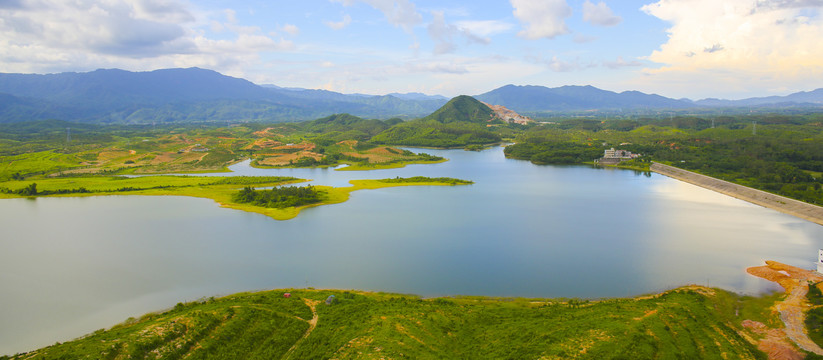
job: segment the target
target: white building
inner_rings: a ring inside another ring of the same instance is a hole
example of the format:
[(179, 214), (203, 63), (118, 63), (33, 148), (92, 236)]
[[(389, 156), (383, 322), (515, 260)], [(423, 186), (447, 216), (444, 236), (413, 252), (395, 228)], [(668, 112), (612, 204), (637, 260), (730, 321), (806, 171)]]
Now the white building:
[(819, 249), (817, 265), (817, 272), (823, 274), (823, 249)]
[(625, 150), (616, 150), (613, 148), (604, 150), (604, 158), (609, 159), (631, 159), (639, 157), (639, 154), (634, 154), (629, 151)]

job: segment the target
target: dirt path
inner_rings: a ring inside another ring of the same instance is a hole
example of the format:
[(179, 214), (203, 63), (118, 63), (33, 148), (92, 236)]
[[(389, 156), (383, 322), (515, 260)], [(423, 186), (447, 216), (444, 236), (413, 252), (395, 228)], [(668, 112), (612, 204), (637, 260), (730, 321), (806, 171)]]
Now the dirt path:
[(318, 315), (316, 310), (316, 306), (322, 301), (317, 300), (307, 299), (302, 299), (308, 307), (309, 306), (312, 312), (312, 319), (307, 320), (309, 327), (305, 333), (285, 354), (282, 359), (290, 359), (294, 351), (312, 332), (316, 327), (318, 320)]
[(766, 266), (748, 268), (747, 272), (751, 274), (779, 284), (786, 290), (787, 296), (785, 300), (776, 304), (775, 307), (780, 314), (780, 318), (785, 326), (784, 333), (801, 349), (823, 356), (823, 349), (809, 338), (805, 328), (805, 315), (804, 310), (810, 306), (806, 298), (808, 290), (808, 282), (818, 282), (823, 281), (823, 277), (815, 272), (768, 260)]

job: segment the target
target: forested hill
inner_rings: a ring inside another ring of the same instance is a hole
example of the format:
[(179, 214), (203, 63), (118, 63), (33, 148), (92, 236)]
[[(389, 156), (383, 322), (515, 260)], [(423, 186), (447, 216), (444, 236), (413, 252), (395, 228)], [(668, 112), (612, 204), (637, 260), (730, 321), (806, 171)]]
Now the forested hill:
[(494, 120), (495, 114), (493, 110), (481, 102), (470, 96), (462, 95), (452, 99), (442, 107), (423, 119), (426, 120), (433, 120), (442, 123), (448, 123), (460, 121), (475, 123), (486, 123)]
[(495, 117), (495, 113), (489, 107), (470, 96), (462, 95), (452, 99), (444, 106), (424, 118), (397, 124), (370, 139), (374, 144), (385, 144), (438, 147), (461, 147), (469, 145), (479, 145), (493, 143), (501, 141), (500, 132), (490, 130), (489, 126), (505, 124)]

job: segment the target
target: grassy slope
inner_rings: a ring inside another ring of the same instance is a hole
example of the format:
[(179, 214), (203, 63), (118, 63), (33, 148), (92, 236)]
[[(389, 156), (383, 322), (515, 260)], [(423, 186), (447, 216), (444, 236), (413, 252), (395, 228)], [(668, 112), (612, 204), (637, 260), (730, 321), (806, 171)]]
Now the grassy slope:
[[(617, 299), (581, 304), (542, 299), (500, 299), (476, 297), (424, 300), (414, 296), (389, 294), (315, 290), (290, 290), (293, 298), (285, 299), (280, 291), (235, 294), (224, 298), (179, 305), (167, 312), (147, 315), (137, 320), (131, 319), (106, 331), (101, 330), (81, 339), (44, 348), (15, 358), (48, 359), (202, 358), (293, 359), (349, 358), (367, 359), (388, 358), (447, 359), (489, 358), (592, 359), (690, 359), (711, 358), (756, 359), (765, 357), (741, 335), (740, 319), (734, 311), (744, 306), (745, 299), (724, 291), (699, 288), (681, 288), (658, 295), (634, 299)], [(317, 307), (318, 320), (316, 328), (302, 341), (312, 314), (303, 299), (323, 300), (332, 293), (339, 301), (331, 306), (320, 303)]]
[[(0, 182), (0, 188), (6, 188), (14, 192), (33, 183), (37, 184), (38, 191), (55, 191), (63, 189), (73, 189), (84, 188), (93, 192), (87, 193), (78, 193), (47, 196), (90, 196), (113, 195), (165, 195), (198, 197), (212, 199), (224, 207), (263, 214), (278, 220), (286, 220), (294, 218), (305, 208), (340, 203), (347, 201), (351, 192), (356, 190), (403, 186), (440, 186), (457, 185), (453, 182), (433, 180), (429, 181), (399, 182), (384, 182), (380, 180), (352, 180), (350, 187), (335, 188), (326, 186), (315, 187), (325, 193), (323, 201), (315, 204), (281, 209), (260, 207), (255, 205), (235, 203), (231, 196), (244, 186), (267, 187), (305, 181), (300, 179), (271, 177), (208, 177), (186, 176), (145, 176), (132, 178), (118, 177), (76, 177)], [(25, 197), (20, 195), (0, 193), (0, 199)], [(128, 191), (117, 191), (123, 188), (135, 188)]]

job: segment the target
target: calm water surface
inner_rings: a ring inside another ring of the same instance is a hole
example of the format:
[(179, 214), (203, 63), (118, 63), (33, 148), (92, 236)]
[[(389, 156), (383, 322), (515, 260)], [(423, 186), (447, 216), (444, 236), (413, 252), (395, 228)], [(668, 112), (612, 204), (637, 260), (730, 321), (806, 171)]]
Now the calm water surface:
[(353, 192), (349, 202), (306, 210), (293, 220), (279, 221), (257, 214), (221, 208), (211, 200), (180, 197), (115, 196), (68, 198), (13, 199), (0, 201), (0, 290), (0, 354), (9, 354), (63, 341), (144, 313), (203, 297), (250, 290), (292, 287), (359, 289), (435, 296), (452, 294), (543, 297), (608, 297), (638, 295), (692, 283), (707, 284), (745, 293), (757, 293), (772, 289), (770, 284), (746, 274), (744, 269), (771, 259), (811, 268), (819, 247), (823, 247), (823, 227), (656, 174), (648, 176), (625, 170), (533, 165), (525, 161), (505, 159), (500, 147), (481, 152), (412, 149), (450, 158), (446, 163), (387, 170), (350, 172), (327, 169), (254, 169), (243, 163), (233, 167), (236, 175), (279, 175), (313, 179), (315, 184), (347, 186), (350, 179), (383, 178), (399, 176), (445, 176), (474, 180), (475, 185), (448, 187), (403, 187)]

